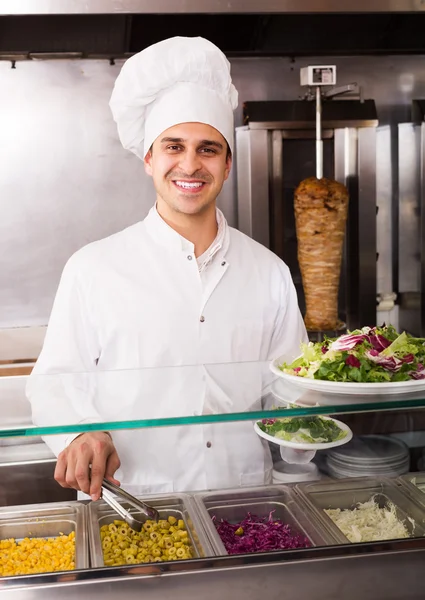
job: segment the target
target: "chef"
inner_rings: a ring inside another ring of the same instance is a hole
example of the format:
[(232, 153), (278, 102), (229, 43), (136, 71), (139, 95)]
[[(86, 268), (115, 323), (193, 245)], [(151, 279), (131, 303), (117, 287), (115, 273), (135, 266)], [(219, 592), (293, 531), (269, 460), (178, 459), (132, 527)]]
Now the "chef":
[[(280, 356), (291, 360), (298, 354), (300, 343), (307, 338), (289, 268), (273, 253), (229, 225), (215, 203), (232, 166), (234, 126), (233, 113), (239, 96), (231, 80), (229, 62), (216, 46), (204, 39), (176, 37), (155, 44), (127, 60), (116, 81), (110, 104), (122, 145), (140, 158), (156, 189), (156, 203), (142, 222), (79, 250), (69, 260), (64, 269), (54, 303), (43, 348), (27, 387), (36, 425), (53, 425), (176, 416), (248, 409), (252, 397), (247, 391), (260, 381), (254, 364)], [(81, 490), (97, 500), (104, 475), (136, 494), (260, 484), (270, 481), (271, 466), (270, 453), (248, 423), (169, 427), (51, 436), (44, 439), (58, 457), (55, 478), (63, 486)], [(228, 363), (240, 363), (241, 376), (236, 379)]]

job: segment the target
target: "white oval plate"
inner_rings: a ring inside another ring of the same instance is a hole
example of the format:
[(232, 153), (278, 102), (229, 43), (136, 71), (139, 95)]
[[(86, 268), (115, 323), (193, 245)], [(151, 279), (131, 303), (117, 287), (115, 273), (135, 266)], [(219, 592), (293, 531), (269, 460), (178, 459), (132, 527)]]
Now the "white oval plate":
[[(288, 395), (286, 388), (289, 384), (285, 381), (281, 379), (277, 379), (270, 385), (270, 391), (279, 403), (288, 406), (292, 404), (304, 408), (323, 406), (338, 406), (366, 404), (373, 402), (375, 400), (369, 395), (352, 395), (346, 394), (342, 395), (321, 393), (317, 391), (299, 387), (297, 389), (298, 393), (297, 397)], [(290, 388), (296, 388), (291, 385)], [(413, 393), (409, 396), (415, 396)]]
[[(270, 391), (273, 395), (281, 404), (285, 404), (287, 406), (292, 404), (298, 406), (307, 408), (309, 407), (320, 406), (319, 402), (322, 398), (322, 395), (308, 390), (304, 390), (288, 384), (280, 379), (275, 379), (270, 387)], [(313, 399), (309, 399), (312, 395)]]
[(332, 418), (323, 416), (321, 418), (332, 421), (342, 429), (342, 430), (347, 432), (347, 435), (343, 438), (334, 442), (324, 443), (299, 443), (283, 440), (270, 435), (262, 431), (259, 427), (257, 421), (254, 425), (254, 429), (257, 434), (268, 441), (276, 444), (280, 446), (284, 446), (300, 450), (324, 450), (336, 447), (345, 444), (351, 440), (353, 436), (351, 429), (344, 423)]
[(421, 390), (425, 390), (425, 380), (415, 380), (404, 382), (370, 383), (342, 382), (335, 382), (323, 380), (319, 380), (287, 374), (278, 367), (286, 361), (280, 357), (271, 362), (270, 367), (271, 371), (276, 375), (291, 384), (302, 388), (329, 394), (369, 395), (385, 395), (404, 394)]

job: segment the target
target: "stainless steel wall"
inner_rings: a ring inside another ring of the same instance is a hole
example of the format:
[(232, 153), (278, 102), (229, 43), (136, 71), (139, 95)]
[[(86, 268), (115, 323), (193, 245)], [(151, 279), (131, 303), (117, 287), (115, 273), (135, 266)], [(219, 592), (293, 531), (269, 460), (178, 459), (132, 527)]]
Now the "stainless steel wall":
[[(73, 252), (87, 243), (113, 233), (144, 217), (154, 202), (154, 191), (150, 180), (144, 173), (142, 163), (120, 146), (108, 105), (111, 90), (122, 63), (111, 64), (102, 60), (49, 60), (17, 63), (14, 70), (9, 62), (0, 62), (0, 276), (0, 328), (41, 325), (47, 323), (54, 295), (64, 263)], [(398, 123), (410, 120), (410, 99), (425, 97), (424, 56), (396, 57), (343, 57), (318, 60), (322, 64), (337, 64), (339, 84), (356, 82), (363, 86), (366, 97), (375, 98), (380, 118), (377, 194), (380, 210), (378, 216), (378, 290), (383, 293), (392, 291), (391, 206), (393, 183), (391, 156), (392, 133)], [(303, 92), (299, 85), (299, 70), (302, 65), (318, 63), (315, 58), (292, 61), (286, 58), (241, 58), (231, 60), (234, 81), (240, 95), (240, 104), (236, 116), (236, 126), (242, 123), (242, 102), (246, 100), (296, 99)], [(237, 224), (234, 178), (225, 185), (219, 203), (231, 225)]]
[(0, 14), (81, 14), (101, 14), (117, 12), (130, 13), (224, 13), (292, 13), (309, 12), (313, 13), (368, 12), (419, 12), (424, 10), (423, 0), (343, 0), (301, 0), (251, 0), (202, 0), (158, 0), (154, 3), (149, 0), (122, 0), (118, 3), (114, 0), (46, 0), (0, 0)]

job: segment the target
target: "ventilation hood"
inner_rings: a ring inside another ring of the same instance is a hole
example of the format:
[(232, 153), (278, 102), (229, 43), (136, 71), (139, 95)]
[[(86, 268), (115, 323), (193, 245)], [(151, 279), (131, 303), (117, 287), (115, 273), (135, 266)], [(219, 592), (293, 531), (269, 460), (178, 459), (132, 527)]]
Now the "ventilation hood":
[(173, 14), (182, 13), (235, 14), (242, 13), (273, 14), (302, 13), (350, 13), (395, 12), (416, 12), (425, 11), (423, 0), (156, 0), (153, 4), (152, 0), (0, 0), (0, 14), (8, 15), (19, 14), (105, 14), (128, 13), (126, 14), (149, 13)]
[(175, 35), (190, 36), (203, 36), (211, 40), (230, 56), (274, 56), (329, 55), (425, 53), (425, 3), (420, 0), (328, 0), (180, 0), (84, 0), (0, 0), (0, 53), (65, 53), (74, 52), (89, 55), (125, 56), (137, 52), (158, 41)]

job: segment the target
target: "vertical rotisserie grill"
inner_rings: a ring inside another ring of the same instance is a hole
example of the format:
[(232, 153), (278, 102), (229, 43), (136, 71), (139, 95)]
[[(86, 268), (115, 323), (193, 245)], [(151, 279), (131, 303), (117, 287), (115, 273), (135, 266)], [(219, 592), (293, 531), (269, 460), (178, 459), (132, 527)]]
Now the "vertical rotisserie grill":
[(333, 330), (339, 328), (340, 324), (338, 317), (338, 295), (344, 236), (348, 207), (348, 192), (345, 186), (335, 181), (324, 178), (310, 177), (301, 182), (295, 191), (294, 203), (298, 249), (298, 259), (301, 272), (306, 303), (305, 323), (308, 330), (316, 331)]

